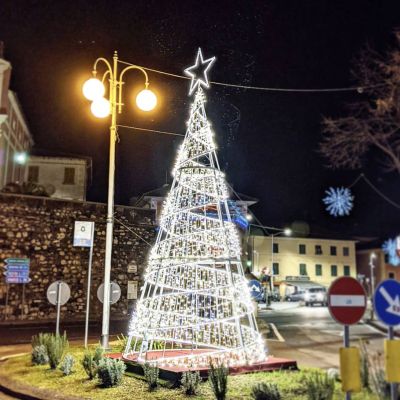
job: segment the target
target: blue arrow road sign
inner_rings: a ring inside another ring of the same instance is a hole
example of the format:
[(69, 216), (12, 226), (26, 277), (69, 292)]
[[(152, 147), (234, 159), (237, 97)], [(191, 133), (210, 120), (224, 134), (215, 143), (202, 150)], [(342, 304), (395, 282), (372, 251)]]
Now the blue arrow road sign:
[(400, 324), (400, 283), (393, 279), (389, 279), (380, 283), (376, 289), (374, 297), (374, 307), (377, 315), (380, 320), (385, 324), (389, 326), (395, 326)]
[(28, 264), (30, 263), (30, 259), (28, 258), (8, 258), (4, 261), (8, 264)]
[(250, 291), (250, 293), (254, 300), (262, 300), (263, 298), (263, 289), (261, 283), (257, 280), (250, 280), (248, 284)]
[(23, 264), (19, 264), (21, 265), (6, 265), (6, 270), (10, 272), (29, 272), (29, 265)]

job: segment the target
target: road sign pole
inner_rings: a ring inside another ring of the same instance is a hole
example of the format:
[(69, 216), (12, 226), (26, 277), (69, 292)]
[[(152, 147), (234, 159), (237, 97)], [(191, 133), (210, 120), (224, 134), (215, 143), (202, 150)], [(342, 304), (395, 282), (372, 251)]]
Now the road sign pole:
[(24, 317), (24, 313), (25, 299), (25, 282), (22, 286), (22, 302), (21, 315), (21, 319), (25, 318)]
[(90, 302), (91, 283), (92, 261), (93, 251), (94, 223), (92, 226), (93, 232), (92, 230), (91, 242), (89, 260), (88, 272), (87, 291), (86, 311), (85, 330), (85, 338), (84, 345), (87, 349), (88, 341), (89, 322)]
[[(343, 344), (345, 348), (349, 348), (350, 346), (350, 329), (349, 325), (344, 325), (344, 327), (343, 334), (344, 332), (343, 339)], [(351, 392), (346, 392), (345, 394), (345, 398), (346, 400), (350, 400), (351, 398)]]
[(9, 319), (8, 318), (8, 311), (9, 295), (9, 284), (6, 284), (6, 293), (5, 308), (6, 306), (5, 315), (5, 320)]
[[(391, 400), (397, 400), (397, 396), (398, 390), (397, 383), (393, 383), (393, 381), (390, 385)], [(389, 326), (388, 329), (388, 338), (389, 340), (393, 340), (394, 338), (394, 328), (393, 326)]]
[(57, 309), (56, 328), (56, 335), (59, 335), (59, 328), (60, 318), (61, 300), (61, 292), (62, 288), (61, 286), (62, 282), (60, 280), (57, 284)]

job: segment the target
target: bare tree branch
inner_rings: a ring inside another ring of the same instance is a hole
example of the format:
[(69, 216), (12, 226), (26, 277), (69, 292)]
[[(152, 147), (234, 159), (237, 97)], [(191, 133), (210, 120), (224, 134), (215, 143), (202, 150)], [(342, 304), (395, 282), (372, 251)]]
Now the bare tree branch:
[(361, 87), (368, 87), (360, 100), (347, 106), (347, 116), (334, 119), (326, 117), (322, 120), (323, 130), (323, 138), (319, 146), (319, 151), (328, 161), (328, 166), (332, 168), (347, 168), (356, 169), (361, 167), (367, 160), (372, 149), (379, 150), (385, 170), (396, 171), (400, 176), (400, 30), (394, 33), (396, 38), (396, 47), (383, 56), (368, 48), (362, 51), (352, 72)]

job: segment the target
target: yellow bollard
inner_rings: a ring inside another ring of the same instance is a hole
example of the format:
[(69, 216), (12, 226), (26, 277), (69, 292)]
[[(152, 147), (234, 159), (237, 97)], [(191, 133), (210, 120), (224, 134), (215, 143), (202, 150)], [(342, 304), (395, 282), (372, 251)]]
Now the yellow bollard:
[(349, 347), (347, 348), (341, 348), (339, 353), (340, 357), (340, 374), (342, 382), (342, 391), (347, 392), (361, 392), (361, 383), (360, 360), (359, 349), (355, 347)]
[(385, 365), (386, 381), (390, 383), (400, 383), (400, 340), (395, 340), (385, 339), (384, 344), (385, 361)]

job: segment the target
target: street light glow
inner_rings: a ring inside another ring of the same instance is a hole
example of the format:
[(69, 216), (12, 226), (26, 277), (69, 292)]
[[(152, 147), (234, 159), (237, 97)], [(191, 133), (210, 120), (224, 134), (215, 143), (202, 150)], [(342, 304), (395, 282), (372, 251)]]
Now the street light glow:
[(285, 228), (284, 230), (284, 234), (287, 236), (291, 236), (292, 234), (292, 230), (289, 228)]
[(25, 152), (16, 152), (14, 156), (14, 160), (17, 164), (24, 165), (26, 163), (27, 159), (27, 153)]
[(155, 94), (150, 90), (148, 89), (144, 89), (137, 95), (136, 99), (136, 103), (139, 108), (144, 111), (150, 111), (154, 109), (157, 104), (157, 98)]
[(94, 116), (98, 118), (104, 118), (110, 115), (110, 102), (106, 99), (102, 97), (101, 97), (94, 100), (91, 105), (91, 110)]
[(89, 100), (93, 101), (97, 99), (102, 98), (105, 92), (105, 88), (103, 84), (99, 79), (95, 78), (91, 78), (85, 82), (82, 88), (82, 91), (85, 98)]

